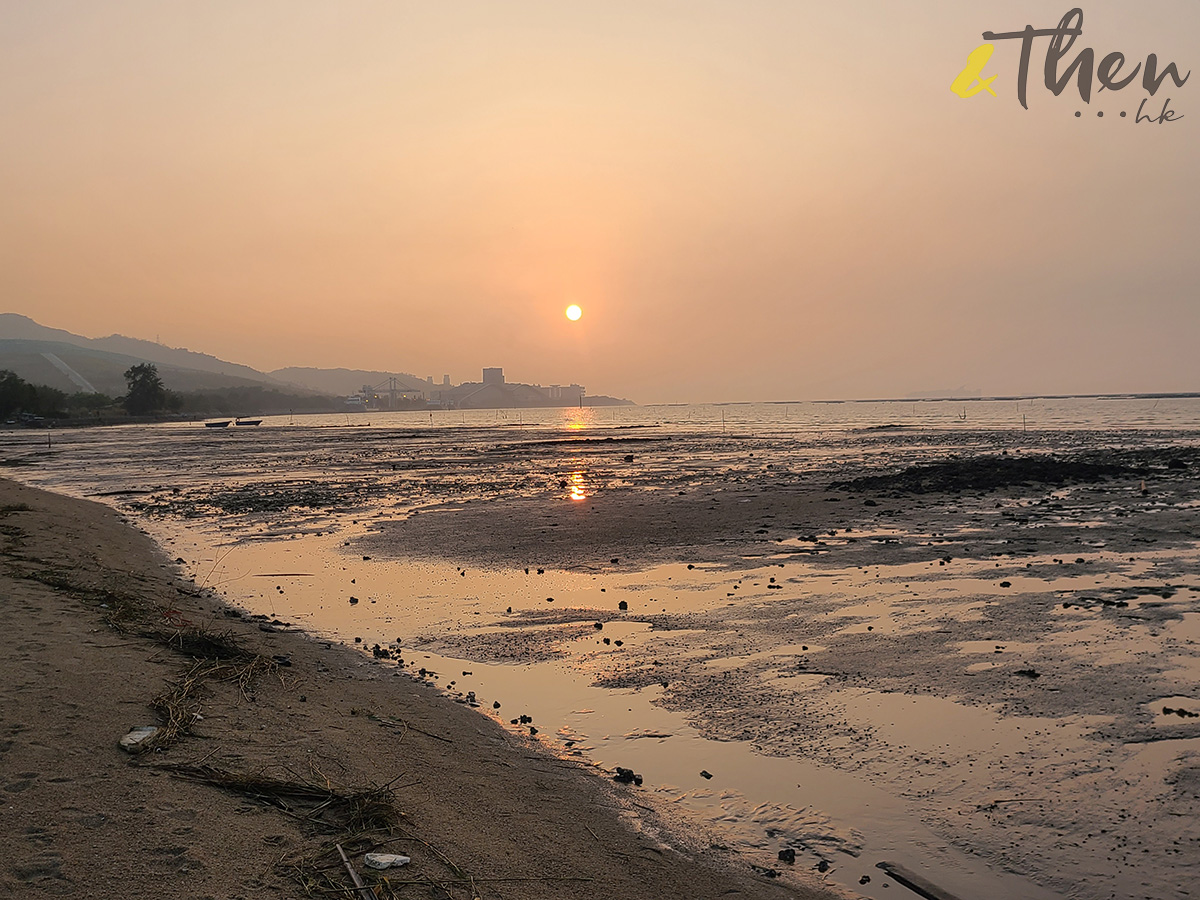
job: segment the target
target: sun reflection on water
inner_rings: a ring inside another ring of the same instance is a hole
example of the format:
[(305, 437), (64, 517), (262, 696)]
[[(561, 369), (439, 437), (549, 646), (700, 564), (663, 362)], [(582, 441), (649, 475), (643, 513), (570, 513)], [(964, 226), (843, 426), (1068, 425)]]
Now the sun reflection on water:
[(573, 501), (581, 501), (587, 498), (590, 492), (586, 484), (583, 472), (576, 471), (570, 474), (568, 481), (569, 498)]
[(595, 424), (595, 410), (590, 407), (579, 407), (577, 408), (564, 408), (563, 413), (563, 427), (569, 431), (582, 431)]

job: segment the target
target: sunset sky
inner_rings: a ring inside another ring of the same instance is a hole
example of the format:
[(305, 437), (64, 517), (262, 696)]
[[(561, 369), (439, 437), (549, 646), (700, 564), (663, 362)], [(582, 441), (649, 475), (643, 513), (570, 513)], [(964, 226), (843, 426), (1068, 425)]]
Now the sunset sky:
[[(985, 70), (998, 94), (959, 98), (949, 88), (984, 32), (1055, 26), (1070, 4), (926, 2), (531, 2), (56, 2), (0, 2), (0, 309), (93, 337), (118, 332), (205, 352), (266, 370), (289, 365), (368, 368), (477, 381), (481, 366), (503, 366), (509, 381), (568, 383), (645, 402), (906, 396), (958, 388), (989, 394), (1200, 390), (1200, 129), (1200, 73), (1149, 98), (1140, 80), (1082, 102), (1073, 83), (1056, 99), (1041, 82), (1047, 39), (1033, 43), (1028, 111), (1015, 98), (1019, 41), (1001, 41)], [(1128, 72), (1151, 52), (1185, 72), (1200, 67), (1200, 3), (1086, 2), (1083, 33), (1071, 50), (1123, 51)], [(1140, 102), (1157, 117), (1167, 97), (1180, 120), (1134, 123)], [(564, 317), (569, 303), (583, 308), (578, 323)]]

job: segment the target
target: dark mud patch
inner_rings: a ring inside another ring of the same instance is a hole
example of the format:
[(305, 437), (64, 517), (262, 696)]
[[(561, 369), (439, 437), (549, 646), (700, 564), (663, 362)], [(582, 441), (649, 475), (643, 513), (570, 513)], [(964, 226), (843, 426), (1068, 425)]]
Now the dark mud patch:
[(910, 466), (898, 472), (870, 474), (831, 483), (831, 489), (855, 491), (898, 491), (917, 494), (960, 492), (966, 490), (990, 491), (1013, 486), (1061, 486), (1101, 482), (1116, 477), (1182, 473), (1195, 470), (1200, 459), (1200, 447), (1181, 446), (1140, 450), (1107, 451), (1063, 457), (1053, 456), (980, 455), (962, 458), (955, 456), (936, 462)]
[(1132, 469), (1118, 464), (1044, 458), (1022, 458), (999, 456), (986, 456), (966, 459), (952, 459), (932, 464), (913, 466), (896, 473), (866, 475), (847, 481), (832, 482), (831, 488), (854, 491), (901, 491), (918, 494), (970, 490), (991, 490), (1012, 486), (1051, 485), (1055, 486), (1100, 481), (1116, 476), (1129, 474)]
[(416, 636), (410, 643), (411, 648), (484, 663), (513, 664), (540, 662), (564, 656), (570, 643), (595, 636), (595, 629), (590, 625), (577, 624), (523, 629), (512, 629), (501, 632), (466, 632)]

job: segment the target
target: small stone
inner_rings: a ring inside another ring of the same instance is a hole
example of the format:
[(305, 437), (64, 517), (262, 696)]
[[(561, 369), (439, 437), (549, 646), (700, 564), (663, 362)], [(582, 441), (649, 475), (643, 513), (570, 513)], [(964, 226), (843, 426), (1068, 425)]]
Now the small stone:
[(621, 600), (618, 605), (618, 609), (625, 612), (628, 608), (628, 602)]
[(367, 561), (372, 560), (370, 556), (365, 555), (362, 557), (363, 561)]
[(157, 726), (142, 726), (134, 728), (119, 741), (119, 745), (122, 750), (131, 753), (139, 752), (143, 743), (158, 733), (159, 729)]
[(501, 708), (501, 705), (499, 701), (494, 701), (493, 704), (493, 709), (497, 709)]
[(1000, 587), (1005, 588), (1011, 587), (1011, 582), (1007, 581), (1002, 581), (999, 585)]
[(790, 847), (779, 850), (778, 857), (779, 860), (789, 864), (794, 864), (795, 860), (795, 849)]
[(713, 777), (712, 773), (711, 773), (706, 770), (701, 770), (699, 775), (707, 780)]
[(859, 885), (864, 885), (870, 883), (871, 879), (869, 875), (863, 875), (859, 880)]
[(368, 853), (363, 856), (363, 861), (366, 866), (376, 869), (384, 869), (406, 865), (410, 862), (410, 858), (399, 854), (375, 853)]

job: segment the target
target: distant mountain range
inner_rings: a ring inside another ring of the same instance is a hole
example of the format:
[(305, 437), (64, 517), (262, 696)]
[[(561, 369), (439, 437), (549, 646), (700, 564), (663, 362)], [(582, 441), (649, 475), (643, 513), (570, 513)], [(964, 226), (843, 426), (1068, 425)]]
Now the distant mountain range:
[[(266, 373), (205, 354), (118, 335), (94, 339), (41, 325), (24, 315), (0, 312), (0, 370), (11, 370), (29, 383), (51, 386), (69, 393), (90, 392), (116, 397), (126, 393), (124, 373), (131, 366), (146, 362), (153, 363), (167, 388), (179, 392), (205, 391), (254, 386), (295, 394), (314, 394), (343, 398), (369, 387), (383, 392), (420, 393), (426, 397), (451, 391), (451, 386), (408, 374), (366, 370), (289, 367)], [(525, 403), (507, 395), (490, 399), (490, 404), (551, 405), (543, 394)], [(594, 401), (619, 402), (599, 396)], [(468, 406), (488, 405), (478, 399)], [(479, 388), (483, 385), (464, 385), (459, 388)], [(509, 385), (512, 390), (528, 386)]]

